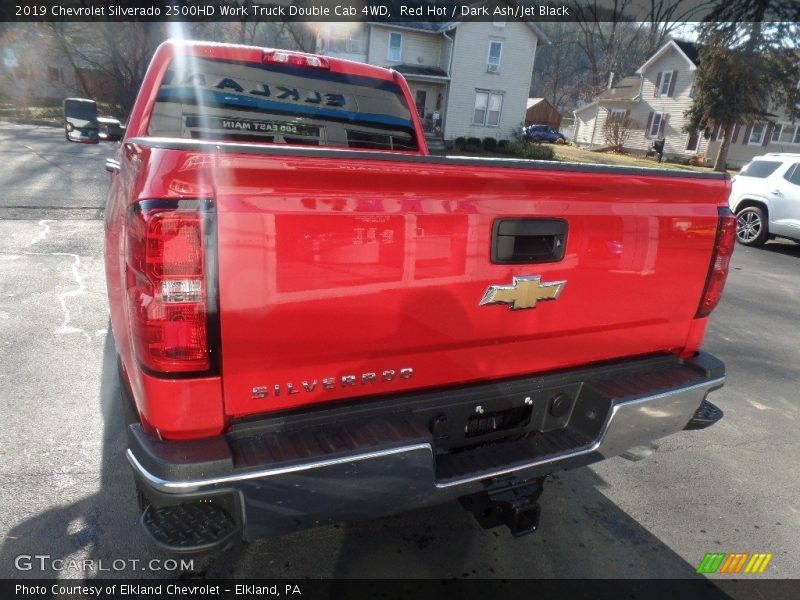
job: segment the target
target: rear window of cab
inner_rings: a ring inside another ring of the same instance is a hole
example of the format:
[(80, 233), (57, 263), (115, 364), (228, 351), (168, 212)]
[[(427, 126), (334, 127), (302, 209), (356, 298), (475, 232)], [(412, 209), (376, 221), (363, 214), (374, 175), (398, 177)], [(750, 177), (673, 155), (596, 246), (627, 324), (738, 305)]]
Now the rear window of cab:
[(400, 87), (396, 82), (299, 66), (269, 64), (191, 57), (174, 60), (162, 79), (149, 124), (149, 135), (219, 141), (411, 151), (419, 150), (410, 112)]

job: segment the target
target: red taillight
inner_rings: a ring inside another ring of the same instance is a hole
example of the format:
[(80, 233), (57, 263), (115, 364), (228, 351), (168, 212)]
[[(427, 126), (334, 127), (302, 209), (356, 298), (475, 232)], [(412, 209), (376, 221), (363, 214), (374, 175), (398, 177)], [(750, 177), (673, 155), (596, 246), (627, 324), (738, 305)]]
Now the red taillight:
[(168, 373), (208, 371), (211, 365), (208, 328), (209, 284), (207, 276), (206, 244), (211, 212), (206, 201), (143, 201), (133, 206), (129, 214), (126, 255), (127, 291), (133, 346), (136, 356), (143, 367), (151, 371)]
[(264, 62), (274, 64), (280, 64), (321, 69), (330, 69), (330, 65), (327, 59), (318, 56), (280, 50), (265, 52), (263, 59)]
[(730, 261), (735, 246), (736, 234), (736, 217), (728, 208), (720, 208), (715, 245), (712, 255), (712, 259), (702, 299), (695, 318), (707, 317), (716, 307), (720, 301), (728, 274)]

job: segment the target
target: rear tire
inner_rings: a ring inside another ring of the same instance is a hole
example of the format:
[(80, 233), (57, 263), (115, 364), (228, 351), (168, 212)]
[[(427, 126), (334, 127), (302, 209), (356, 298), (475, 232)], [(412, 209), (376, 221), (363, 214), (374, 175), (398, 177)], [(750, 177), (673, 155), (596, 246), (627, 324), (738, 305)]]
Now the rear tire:
[(765, 209), (758, 206), (749, 206), (737, 212), (737, 224), (736, 233), (737, 241), (742, 244), (747, 246), (754, 247), (762, 246), (769, 239), (768, 223)]

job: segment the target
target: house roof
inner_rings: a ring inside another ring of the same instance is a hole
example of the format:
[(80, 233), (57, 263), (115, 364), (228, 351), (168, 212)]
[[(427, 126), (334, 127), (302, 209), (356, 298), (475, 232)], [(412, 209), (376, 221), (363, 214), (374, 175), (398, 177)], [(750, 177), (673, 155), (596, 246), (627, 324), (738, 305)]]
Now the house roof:
[(696, 45), (690, 42), (670, 40), (660, 48), (651, 56), (647, 60), (636, 72), (638, 74), (644, 74), (649, 66), (655, 62), (671, 49), (676, 50), (688, 62), (690, 70), (694, 71), (697, 67), (699, 58), (699, 53)]
[(416, 75), (447, 78), (448, 76), (445, 70), (438, 67), (430, 66), (406, 64), (398, 64), (391, 67), (404, 75)]
[(543, 101), (545, 99), (543, 98), (528, 98), (526, 108), (530, 108)]
[(593, 101), (593, 102), (587, 104), (581, 107), (574, 110), (573, 109), (573, 114), (576, 114), (583, 111), (593, 107), (597, 108), (597, 101)]
[(598, 100), (615, 101), (633, 101), (640, 95), (641, 78), (638, 76), (630, 76), (624, 78), (598, 95)]
[(374, 25), (379, 25), (389, 27), (393, 27), (416, 30), (433, 33), (439, 33), (453, 27), (453, 23), (433, 22), (407, 22), (393, 21), (389, 23), (379, 22), (373, 22)]
[(677, 40), (675, 40), (675, 44), (681, 49), (686, 56), (695, 66), (699, 65), (699, 46), (692, 42)]

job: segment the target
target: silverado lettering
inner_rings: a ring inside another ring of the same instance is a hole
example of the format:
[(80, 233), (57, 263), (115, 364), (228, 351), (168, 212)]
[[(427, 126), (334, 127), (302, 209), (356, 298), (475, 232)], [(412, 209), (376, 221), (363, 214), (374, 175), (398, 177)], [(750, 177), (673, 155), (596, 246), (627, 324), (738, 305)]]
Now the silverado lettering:
[[(412, 368), (402, 368), (397, 371), (389, 369), (378, 372), (366, 372), (359, 375), (343, 375), (339, 378), (329, 377), (322, 379), (323, 383), (322, 389), (334, 389), (338, 385), (342, 387), (351, 387), (361, 385), (392, 382), (398, 379), (405, 380), (412, 379), (414, 372)], [(252, 399), (264, 399), (268, 397), (271, 389), (273, 396), (278, 397), (284, 389), (288, 395), (298, 394), (301, 390), (310, 393), (317, 389), (318, 380), (314, 379), (309, 381), (304, 379), (299, 387), (293, 383), (277, 384), (270, 386), (253, 386), (251, 394)]]
[[(461, 498), (486, 527), (505, 523), (517, 535), (537, 529), (540, 497), (547, 475), (612, 457), (670, 434), (710, 426), (723, 415), (706, 397), (724, 384), (725, 365), (701, 349), (709, 316), (721, 298), (735, 237), (735, 222), (727, 206), (729, 178), (710, 173), (535, 161), (430, 156), (412, 93), (401, 74), (379, 67), (299, 52), (192, 42), (168, 42), (159, 47), (145, 76), (116, 156), (108, 162), (111, 179), (106, 218), (105, 257), (111, 321), (130, 418), (127, 454), (144, 507), (141, 523), (159, 547), (171, 551), (220, 550), (240, 541), (358, 517), (379, 516)], [(191, 73), (175, 77), (177, 65), (192, 65)], [(315, 90), (322, 83), (337, 94)]]

